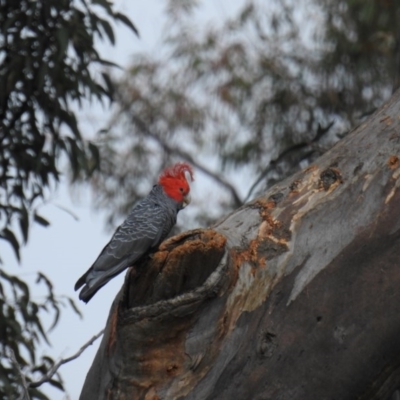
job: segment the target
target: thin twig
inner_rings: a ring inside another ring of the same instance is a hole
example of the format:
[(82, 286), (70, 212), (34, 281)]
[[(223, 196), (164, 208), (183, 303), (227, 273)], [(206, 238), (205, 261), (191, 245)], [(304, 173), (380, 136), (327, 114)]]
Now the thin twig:
[(104, 329), (94, 336), (87, 342), (73, 355), (67, 358), (62, 359), (53, 365), (45, 375), (43, 375), (41, 379), (37, 381), (29, 383), (29, 387), (35, 388), (38, 387), (44, 383), (50, 381), (61, 365), (65, 364), (79, 357), (86, 349), (88, 347), (93, 344), (95, 340), (96, 340), (104, 333)]
[(23, 373), (17, 360), (14, 351), (10, 348), (8, 348), (9, 355), (10, 361), (11, 359), (12, 364), (15, 368), (16, 369), (21, 380), (22, 388), (22, 392), (18, 398), (17, 400), (30, 400), (29, 389), (28, 391), (29, 385), (29, 384), (26, 380), (24, 373)]
[(64, 364), (68, 363), (73, 360), (77, 358), (90, 346), (105, 332), (103, 328), (97, 335), (95, 335), (78, 350), (75, 354), (70, 357), (62, 359), (53, 365), (47, 372), (47, 374), (43, 375), (42, 378), (37, 381), (29, 383), (29, 387), (37, 387), (50, 380), (60, 367)]

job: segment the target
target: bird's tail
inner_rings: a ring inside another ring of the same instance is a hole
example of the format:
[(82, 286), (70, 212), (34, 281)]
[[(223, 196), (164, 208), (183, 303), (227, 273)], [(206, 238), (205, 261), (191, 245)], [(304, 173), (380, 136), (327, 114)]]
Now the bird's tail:
[(84, 285), (85, 285), (79, 294), (79, 298), (86, 303), (92, 298), (95, 294), (107, 281), (106, 281), (101, 285), (93, 284), (95, 285), (90, 285), (90, 281), (87, 279), (89, 275), (89, 274), (93, 274), (93, 271), (91, 267), (87, 272), (78, 279), (74, 287), (75, 292), (76, 291)]
[(88, 270), (88, 271), (79, 278), (75, 284), (74, 289), (76, 291), (86, 283), (86, 280), (88, 275), (91, 271), (91, 269)]
[[(83, 276), (79, 278), (74, 287), (75, 291), (84, 285), (86, 285), (82, 289), (79, 294), (79, 298), (86, 303), (94, 296), (99, 289), (105, 285), (108, 281), (112, 279), (113, 276), (104, 277), (101, 280), (97, 279), (91, 279), (90, 275), (96, 275), (96, 273), (90, 269), (83, 275)], [(103, 275), (107, 275), (104, 272)], [(89, 275), (89, 280), (88, 278)]]
[(83, 275), (78, 280), (75, 285), (75, 290), (77, 290), (84, 285), (85, 285), (79, 294), (79, 298), (83, 301), (87, 303), (96, 293), (96, 292), (122, 271), (131, 265), (130, 259), (122, 260), (122, 261), (114, 267), (107, 270), (96, 270), (93, 266)]
[(102, 286), (92, 287), (88, 286), (90, 285), (85, 285), (81, 291), (80, 290), (79, 296), (80, 300), (85, 301), (83, 302), (88, 303), (90, 300), (103, 285)]

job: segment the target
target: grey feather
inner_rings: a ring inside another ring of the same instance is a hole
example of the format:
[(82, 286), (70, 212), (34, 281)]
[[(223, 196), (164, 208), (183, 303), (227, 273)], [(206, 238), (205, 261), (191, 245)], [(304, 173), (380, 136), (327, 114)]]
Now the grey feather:
[(134, 206), (127, 218), (117, 229), (109, 242), (104, 248), (96, 260), (90, 268), (75, 284), (75, 290), (78, 290), (81, 286), (85, 285), (79, 294), (79, 298), (87, 303), (98, 290), (114, 277), (127, 268), (133, 265), (142, 257), (150, 252), (155, 250), (168, 234), (175, 225), (178, 211), (182, 208), (182, 204), (167, 196), (160, 185), (155, 185), (147, 197), (143, 199)]

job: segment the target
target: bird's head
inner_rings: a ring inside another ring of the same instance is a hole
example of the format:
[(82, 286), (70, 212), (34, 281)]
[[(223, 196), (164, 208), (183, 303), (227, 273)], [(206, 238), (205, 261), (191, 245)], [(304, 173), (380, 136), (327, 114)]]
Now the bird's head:
[(158, 182), (163, 188), (164, 191), (169, 197), (182, 204), (182, 208), (186, 207), (190, 202), (190, 186), (188, 180), (193, 182), (193, 168), (188, 164), (184, 162), (178, 163), (164, 169), (160, 175)]

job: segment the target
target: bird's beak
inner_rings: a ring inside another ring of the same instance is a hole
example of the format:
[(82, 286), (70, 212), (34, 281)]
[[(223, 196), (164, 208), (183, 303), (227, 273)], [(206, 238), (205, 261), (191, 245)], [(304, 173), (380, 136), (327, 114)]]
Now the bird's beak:
[(190, 205), (191, 199), (190, 194), (186, 194), (188, 195), (184, 196), (183, 201), (182, 208), (185, 208), (189, 203)]

